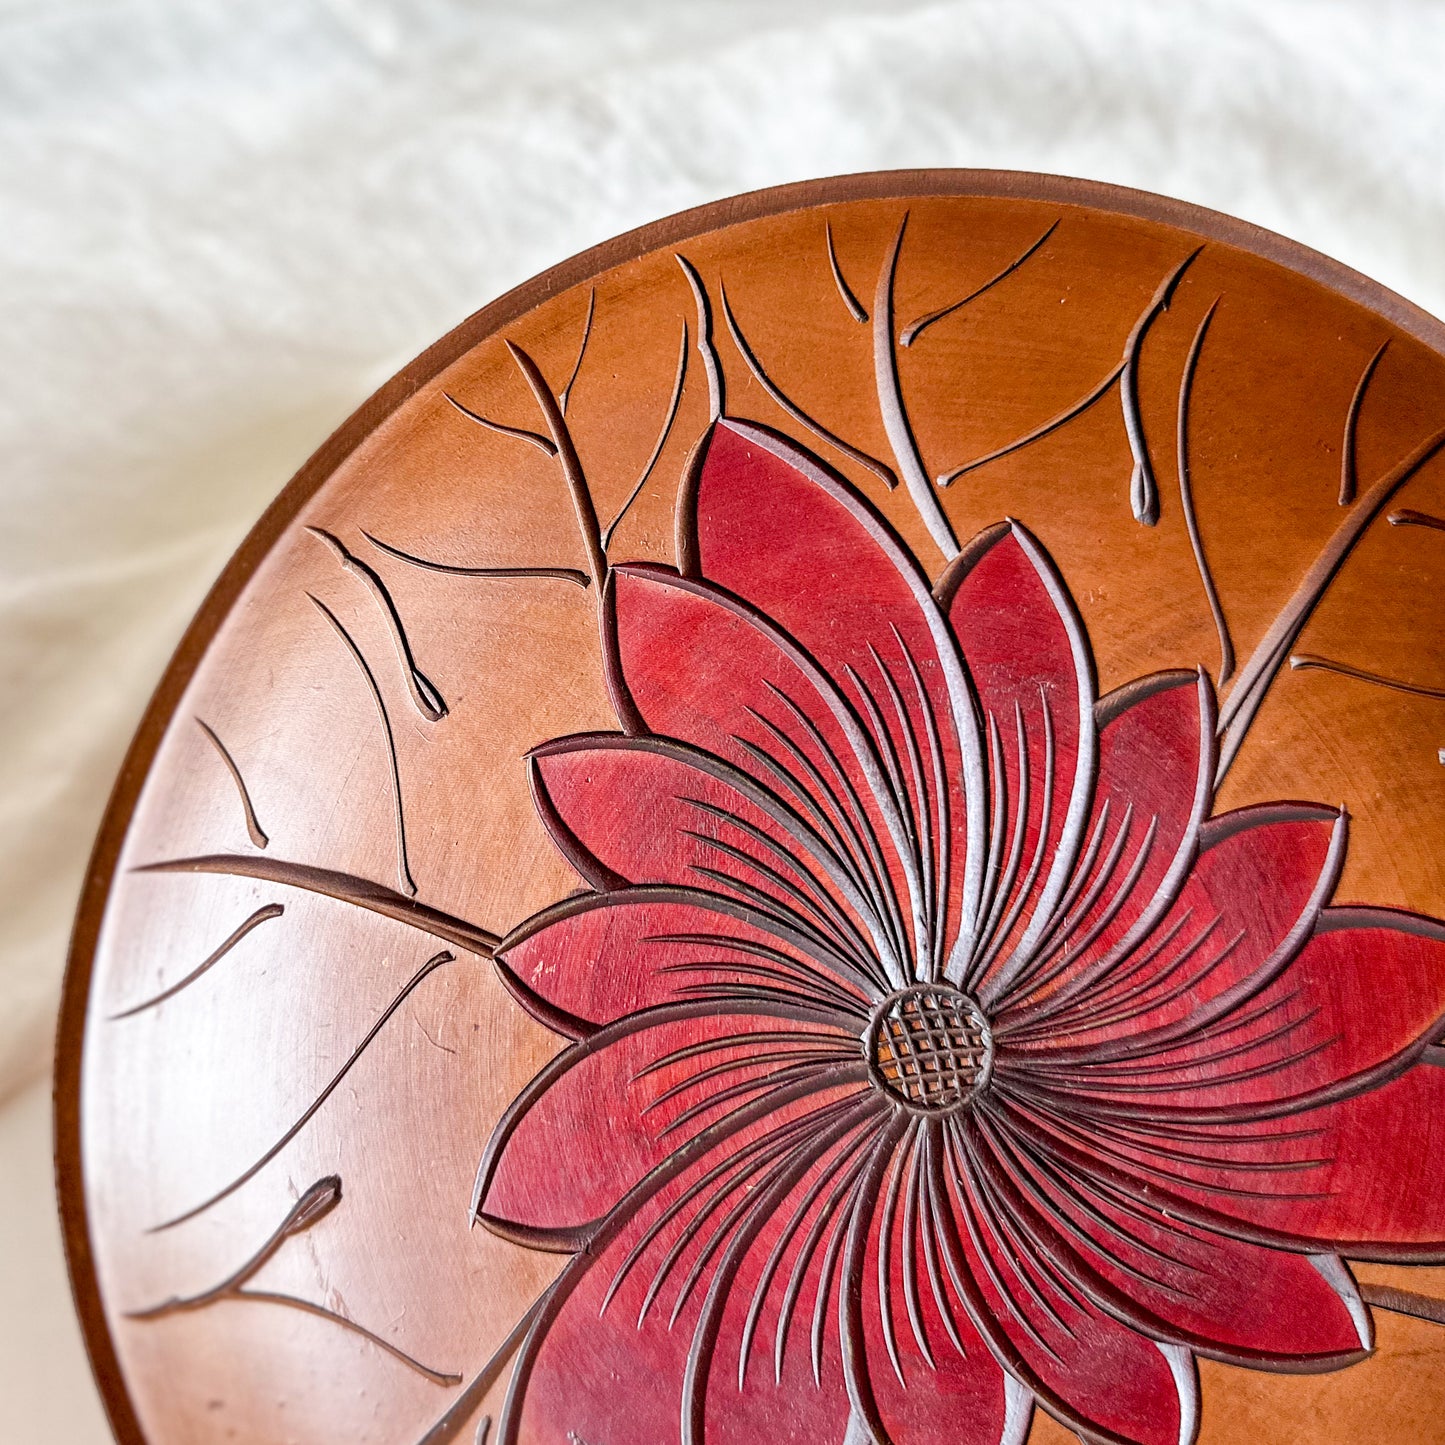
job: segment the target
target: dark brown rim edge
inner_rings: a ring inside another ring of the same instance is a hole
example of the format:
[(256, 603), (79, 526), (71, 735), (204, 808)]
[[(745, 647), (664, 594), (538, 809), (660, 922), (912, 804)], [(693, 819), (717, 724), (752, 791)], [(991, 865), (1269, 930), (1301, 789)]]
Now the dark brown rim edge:
[(563, 290), (657, 249), (741, 222), (843, 201), (938, 196), (1023, 199), (1086, 207), (1171, 225), (1260, 256), (1330, 288), (1377, 313), (1436, 351), (1445, 352), (1445, 324), (1414, 304), (1342, 263), (1266, 229), (1193, 204), (1111, 184), (1028, 172), (943, 169), (863, 173), (782, 185), (705, 204), (640, 227), (566, 259), (474, 313), (393, 376), (327, 439), (268, 507), (219, 576), (188, 627), (143, 715), (112, 791), (86, 872), (70, 944), (58, 1022), (54, 1077), (55, 1179), (72, 1293), (96, 1382), (119, 1445), (146, 1445), (110, 1339), (91, 1249), (82, 1164), (80, 1105), (84, 1031), (94, 956), (118, 859), (137, 800), (172, 713), (232, 604), (290, 521), (367, 436), (440, 372), (479, 343)]

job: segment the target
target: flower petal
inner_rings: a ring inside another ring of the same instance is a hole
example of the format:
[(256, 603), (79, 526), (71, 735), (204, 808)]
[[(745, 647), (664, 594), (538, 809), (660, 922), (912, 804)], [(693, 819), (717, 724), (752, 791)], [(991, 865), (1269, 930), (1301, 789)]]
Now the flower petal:
[[(1440, 1160), (1445, 1157), (1445, 1069), (1420, 1064), (1380, 1088), (1309, 1112), (1250, 1127), (1260, 1142), (1242, 1140), (1231, 1149), (1214, 1150), (1228, 1159), (1176, 1169), (1169, 1186), (1173, 1192), (1235, 1222), (1240, 1231), (1313, 1242), (1354, 1259), (1445, 1264), (1445, 1189), (1441, 1185)], [(1318, 1167), (1304, 1171), (1291, 1162), (1302, 1156), (1324, 1160)]]
[(1067, 1113), (1030, 1106), (1017, 1126), (1058, 1166), (1113, 1193), (1225, 1235), (1304, 1253), (1328, 1252), (1358, 1259), (1423, 1263), (1445, 1263), (1445, 1191), (1439, 1187), (1439, 1161), (1445, 1154), (1445, 1069), (1422, 1064), (1376, 1089), (1304, 1112), (1227, 1127), (1174, 1123), (1080, 1120), (1076, 1108)]
[(1197, 1424), (1197, 1381), (1187, 1351), (1148, 1339), (1061, 1286), (1057, 1270), (1036, 1253), (990, 1195), (987, 1179), (971, 1156), (965, 1125), (953, 1128), (931, 1166), (930, 1202), (950, 1279), (1000, 1364), (1035, 1393), (1052, 1414), (1086, 1438), (1116, 1445), (1189, 1445)]
[(867, 1373), (873, 1404), (893, 1445), (923, 1445), (947, 1437), (992, 1445), (1027, 1428), (1019, 1414), (1031, 1412), (1031, 1396), (1024, 1411), (1014, 1408), (1001, 1370), (949, 1284), (933, 1219), (927, 1207), (926, 1129), (915, 1123), (895, 1153), (884, 1186), (870, 1204), (871, 1223), (862, 1271), (863, 1355), (857, 1366)]
[(890, 986), (878, 958), (890, 945), (885, 919), (873, 908), (866, 879), (857, 872), (836, 833), (831, 838), (765, 785), (719, 758), (673, 739), (594, 734), (556, 740), (535, 751), (531, 759), (534, 793), (556, 841), (587, 880), (615, 886), (623, 880), (719, 890), (790, 921), (796, 934), (809, 939), (814, 957), (841, 980), (854, 998), (881, 998)]
[(1114, 970), (1123, 966), (1175, 901), (1196, 859), (1200, 829), (1213, 796), (1215, 706), (1212, 685), (1204, 673), (1177, 672), (1145, 677), (1099, 702), (1099, 770), (1086, 849), (1056, 924), (1042, 944), (1037, 957), (999, 1005), (1000, 1017), (1022, 1025), (1044, 1008), (1085, 993), (1096, 996)]
[(841, 1439), (849, 1414), (836, 1341), (822, 1355), (816, 1383), (806, 1351), (793, 1353), (785, 1391), (774, 1386), (770, 1361), (753, 1363), (739, 1392), (734, 1371), (755, 1272), (784, 1234), (798, 1201), (822, 1182), (825, 1191), (868, 1139), (876, 1112), (869, 1103), (835, 1089), (753, 1117), (729, 1140), (697, 1139), (688, 1154), (633, 1190), (595, 1235), (591, 1249), (566, 1264), (518, 1358), (511, 1394), (498, 1426), (499, 1445), (514, 1445), (519, 1437), (539, 1445), (574, 1445), (574, 1441), (700, 1441), (703, 1413), (709, 1445), (756, 1440), (765, 1411), (784, 1409), (773, 1417), (787, 1433), (766, 1436), (786, 1440)]
[(729, 593), (660, 568), (618, 567), (615, 592), (620, 652), (630, 691), (648, 727), (719, 757), (773, 786), (788, 804), (821, 829), (836, 831), (850, 864), (865, 881), (891, 931), (891, 946), (883, 959), (895, 988), (914, 977), (917, 960), (931, 960), (942, 921), (937, 883), (950, 830), (942, 827), (936, 806), (931, 835), (911, 810), (903, 764), (893, 757), (888, 742), (799, 644), (769, 619)]
[(672, 886), (638, 886), (570, 897), (535, 915), (500, 943), (495, 960), (502, 977), (537, 1020), (570, 1038), (582, 1038), (628, 1014), (665, 1004), (708, 999), (721, 1008), (730, 1002), (773, 1003), (779, 1013), (803, 1021), (849, 1027), (857, 1038), (866, 1026), (869, 1010), (857, 991), (840, 980), (838, 957), (780, 915), (722, 892)]
[(1056, 1164), (1012, 1127), (1006, 1110), (981, 1117), (975, 1155), (988, 1184), (1034, 1247), (1055, 1263), (1073, 1287), (1099, 1309), (1152, 1337), (1170, 1340), (1205, 1355), (1256, 1368), (1328, 1371), (1352, 1363), (1371, 1347), (1368, 1315), (1347, 1275), (1338, 1277), (1338, 1260), (1327, 1270), (1308, 1257), (1207, 1232), (1159, 1211), (1145, 1189), (1128, 1194), (1102, 1186), (1096, 1179)]
[(1346, 908), (1322, 911), (1314, 934), (1280, 975), (1241, 1007), (1192, 1029), (1181, 1039), (1156, 1046), (1146, 1031), (1137, 1051), (1111, 1061), (1075, 1063), (1070, 1080), (1051, 1085), (1087, 1116), (1104, 1112), (1123, 1119), (1248, 1120), (1293, 1113), (1358, 1093), (1400, 1073), (1445, 1031), (1445, 923), (1391, 910)]
[(979, 535), (956, 559), (937, 588), (961, 644), (990, 743), (990, 792), (995, 804), (982, 933), (967, 969), (958, 973), (988, 1007), (995, 1004), (1026, 971), (1054, 923), (1084, 844), (1091, 806), (1098, 747), (1094, 662), (1085, 629), (1063, 580), (1039, 542), (1018, 522), (1008, 522)]
[(1104, 984), (1087, 992), (1062, 991), (1016, 1027), (1001, 1026), (996, 1035), (1021, 1051), (1047, 1053), (1060, 1071), (1080, 1061), (1103, 1062), (1161, 1049), (1196, 1033), (1246, 1005), (1282, 973), (1306, 942), (1339, 877), (1345, 850), (1345, 818), (1334, 810), (1305, 804), (1283, 804), (1247, 809), (1210, 820), (1203, 833), (1200, 854), (1173, 907), (1127, 960), (1112, 968)]
[(534, 1247), (568, 1251), (581, 1246), (595, 1226), (640, 1181), (700, 1135), (726, 1136), (753, 1103), (774, 1098), (780, 1106), (797, 1091), (813, 1092), (867, 1081), (856, 1038), (843, 1031), (778, 1017), (775, 1006), (732, 1004), (726, 1014), (706, 999), (627, 1016), (562, 1051), (520, 1093), (494, 1129), (479, 1170), (474, 1203), (474, 1215), (498, 1233)]
[[(910, 806), (920, 835), (932, 810), (934, 836), (956, 835), (949, 858), (934, 857), (932, 873), (945, 881), (953, 929), (968, 934), (976, 917), (985, 843), (983, 747), (957, 645), (916, 561), (886, 522), (858, 491), (789, 439), (751, 423), (727, 419), (713, 429), (693, 496), (699, 574), (729, 590), (775, 621), (838, 683), (870, 727), (886, 760), (897, 758), (895, 786)], [(963, 795), (954, 803), (933, 777), (929, 735), (935, 734), (940, 772)], [(939, 819), (938, 811), (956, 806), (961, 816)], [(920, 765), (915, 772), (909, 755), (916, 751)]]

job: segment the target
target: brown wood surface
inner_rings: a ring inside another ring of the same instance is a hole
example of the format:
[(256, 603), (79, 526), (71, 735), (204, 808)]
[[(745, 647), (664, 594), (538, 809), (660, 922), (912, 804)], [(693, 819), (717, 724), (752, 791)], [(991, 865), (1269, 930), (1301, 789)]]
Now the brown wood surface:
[[(1003, 448), (1079, 402), (1112, 374), (1165, 276), (1203, 243), (1137, 346), (1138, 413), (1158, 486), (1158, 525), (1142, 526), (1130, 509), (1131, 446), (1119, 384), (1048, 436), (932, 490), (960, 541), (1007, 517), (1031, 529), (1065, 576), (1096, 653), (1100, 694), (1152, 671), (1203, 666), (1228, 697), (1221, 647), (1186, 520), (1176, 445), (1180, 387), (1202, 319), (1215, 308), (1192, 371), (1187, 456), (1200, 541), (1239, 675), (1371, 485), (1445, 426), (1445, 328), (1366, 280), (1279, 238), (1185, 205), (1084, 183), (1003, 174), (939, 172), (860, 177), (760, 193), (662, 222), (571, 261), (479, 313), (401, 373), (328, 442), (261, 520), (192, 626), (131, 750), (98, 845), (77, 926), (59, 1038), (58, 1179), (77, 1302), (116, 1434), (124, 1445), (348, 1440), (414, 1445), (557, 1274), (559, 1261), (471, 1226), (472, 1179), (493, 1124), (560, 1042), (519, 1008), (481, 953), (486, 937), (418, 931), (407, 907), (432, 909), (498, 936), (579, 885), (538, 821), (522, 758), (548, 738), (617, 727), (599, 648), (595, 578), (555, 449), (479, 422), (550, 436), (513, 343), (558, 393), (601, 525), (612, 522), (643, 473), (669, 415), (685, 324), (688, 352), (676, 414), (641, 490), (610, 538), (609, 560), (674, 564), (678, 480), (711, 412), (694, 299), (679, 251), (705, 286), (728, 416), (760, 423), (812, 450), (871, 500), (935, 579), (945, 562), (906, 486), (886, 490), (875, 463), (899, 469), (879, 398), (867, 312), (906, 211), (894, 299), (895, 331), (969, 295), (1048, 235), (1010, 274), (896, 350), (903, 397), (930, 478)], [(1285, 798), (1345, 805), (1352, 828), (1337, 899), (1445, 916), (1445, 642), (1438, 599), (1445, 576), (1445, 458), (1425, 461), (1370, 522), (1305, 623), (1223, 782), (1214, 811)], [(1387, 1445), (1445, 1439), (1445, 1327), (1377, 1308), (1375, 1354), (1335, 1374), (1265, 1373), (1204, 1361), (1201, 1441)], [(153, 1228), (203, 1204), (285, 1136), (417, 972), (445, 949), (302, 1128), (248, 1180), (184, 1223)], [(1359, 1264), (1359, 1280), (1445, 1299), (1445, 1268)], [(249, 859), (252, 876), (136, 871), (163, 860), (221, 853)], [(253, 1277), (214, 1297), (302, 1200), (314, 1205)], [(323, 869), (399, 894), (395, 918), (356, 905)], [(506, 1373), (451, 1438), (470, 1440), (501, 1402)], [(412, 1357), (400, 1360), (354, 1330), (256, 1291), (320, 1306)], [(767, 386), (750, 370), (722, 311), (725, 300)], [(458, 575), (398, 556), (467, 569), (511, 569), (520, 575)], [(1074, 1438), (1041, 1413), (1032, 1440)]]

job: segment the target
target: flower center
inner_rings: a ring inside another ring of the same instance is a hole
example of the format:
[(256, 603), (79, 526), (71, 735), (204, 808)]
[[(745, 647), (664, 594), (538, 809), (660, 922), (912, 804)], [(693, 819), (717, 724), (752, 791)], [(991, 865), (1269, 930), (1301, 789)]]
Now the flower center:
[(885, 999), (873, 1016), (864, 1040), (875, 1085), (916, 1112), (947, 1113), (964, 1105), (986, 1084), (992, 1068), (993, 1046), (989, 1027), (973, 998), (947, 984), (920, 984), (900, 991)]

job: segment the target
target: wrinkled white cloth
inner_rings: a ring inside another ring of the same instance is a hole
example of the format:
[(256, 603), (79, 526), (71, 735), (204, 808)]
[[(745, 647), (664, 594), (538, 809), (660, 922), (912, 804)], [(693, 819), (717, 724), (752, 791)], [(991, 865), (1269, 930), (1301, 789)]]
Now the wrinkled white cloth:
[[(1227, 210), (1323, 249), (1438, 313), (1445, 312), (1445, 7), (1430, 0), (939, 0), (187, 0), (0, 0), (0, 980), (0, 1099), (45, 1070), (71, 912), (111, 777), (172, 645), (227, 555), (304, 457), (393, 370), (481, 304), (564, 256), (657, 216), (730, 193), (817, 175), (890, 167), (970, 166), (1051, 171), (1120, 182)], [(54, 1332), (32, 1323), (0, 1352), (0, 1435), (36, 1443), (100, 1440), (98, 1416), (16, 1420), (8, 1401), (33, 1398), (40, 1350), (82, 1369), (62, 1298), (41, 1292)], [(0, 1174), (43, 1180), (39, 1134), (28, 1124), (0, 1134)], [(31, 1234), (17, 1225), (7, 1277), (33, 1291), (15, 1265)], [(22, 1303), (0, 1275), (0, 1301)]]

